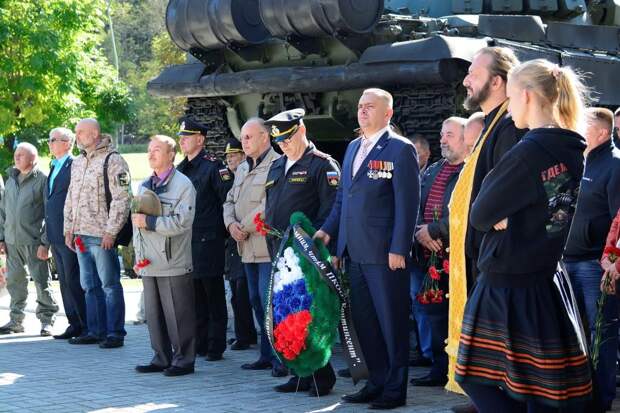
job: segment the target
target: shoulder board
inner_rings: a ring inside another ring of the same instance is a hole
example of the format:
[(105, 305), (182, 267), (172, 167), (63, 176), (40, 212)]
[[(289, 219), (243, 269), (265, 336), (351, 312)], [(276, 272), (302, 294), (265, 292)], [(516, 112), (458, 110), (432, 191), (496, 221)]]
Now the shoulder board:
[(312, 154), (318, 157), (325, 159), (330, 159), (332, 158), (330, 155), (320, 151), (316, 148), (312, 150)]

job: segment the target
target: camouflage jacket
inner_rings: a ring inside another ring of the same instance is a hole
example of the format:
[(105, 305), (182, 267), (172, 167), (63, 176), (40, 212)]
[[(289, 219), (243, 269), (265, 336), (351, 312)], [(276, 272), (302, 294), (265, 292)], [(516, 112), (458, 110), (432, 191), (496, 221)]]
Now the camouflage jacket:
[(130, 200), (131, 196), (129, 168), (125, 160), (118, 154), (111, 155), (108, 162), (108, 170), (109, 186), (112, 197), (109, 212), (106, 202), (103, 175), (103, 165), (106, 157), (113, 149), (110, 140), (103, 137), (95, 150), (90, 153), (83, 153), (72, 161), (71, 180), (69, 187), (64, 209), (64, 234), (69, 233), (101, 237), (106, 233), (115, 237), (126, 222), (130, 209)]

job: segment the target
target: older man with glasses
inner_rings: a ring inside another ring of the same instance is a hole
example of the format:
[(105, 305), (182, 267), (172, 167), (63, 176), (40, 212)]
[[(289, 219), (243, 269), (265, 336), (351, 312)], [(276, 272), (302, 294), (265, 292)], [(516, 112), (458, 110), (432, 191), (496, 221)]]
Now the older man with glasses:
[[(46, 238), (49, 243), (58, 275), (63, 304), (69, 325), (63, 333), (53, 337), (57, 339), (71, 339), (87, 332), (86, 315), (86, 308), (84, 292), (80, 284), (80, 275), (77, 254), (66, 246), (63, 230), (64, 222), (63, 212), (71, 177), (71, 167), (73, 160), (71, 152), (75, 141), (75, 137), (71, 130), (64, 128), (54, 128), (49, 134), (49, 142), (50, 152), (54, 158), (52, 162), (45, 192), (45, 206)], [(44, 261), (48, 257), (42, 254), (38, 257)]]

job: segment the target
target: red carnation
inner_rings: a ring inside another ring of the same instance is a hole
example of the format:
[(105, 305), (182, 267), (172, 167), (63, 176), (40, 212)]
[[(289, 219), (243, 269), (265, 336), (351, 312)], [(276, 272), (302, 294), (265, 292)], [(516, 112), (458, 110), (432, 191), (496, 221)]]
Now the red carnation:
[(429, 268), (428, 273), (433, 280), (438, 280), (440, 279), (440, 275), (437, 269), (433, 266), (432, 266), (430, 267)]
[(274, 330), (274, 348), (288, 360), (295, 360), (306, 347), (305, 341), (308, 335), (308, 328), (313, 318), (308, 310), (302, 311), (289, 315), (281, 322), (277, 326)]
[(606, 246), (604, 250), (604, 254), (607, 255), (608, 260), (613, 263), (614, 262), (620, 257), (620, 248), (613, 246)]
[(86, 251), (86, 247), (81, 237), (77, 236), (76, 238), (75, 236), (75, 242), (74, 240), (75, 245), (80, 253), (85, 253)]
[(443, 270), (445, 274), (449, 274), (449, 262), (446, 258), (446, 260), (444, 260), (442, 264)]

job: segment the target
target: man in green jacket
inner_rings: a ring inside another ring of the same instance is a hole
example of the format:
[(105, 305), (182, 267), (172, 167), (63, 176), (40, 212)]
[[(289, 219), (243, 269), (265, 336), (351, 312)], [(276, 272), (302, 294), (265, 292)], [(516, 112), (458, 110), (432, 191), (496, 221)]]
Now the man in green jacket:
[(10, 321), (0, 328), (0, 334), (20, 333), (24, 331), (23, 322), (28, 292), (28, 275), (23, 268), (28, 267), (29, 272), (35, 283), (37, 295), (37, 303), (36, 314), (41, 323), (41, 336), (50, 336), (55, 314), (59, 309), (52, 295), (49, 285), (51, 279), (47, 263), (36, 256), (48, 256), (48, 249), (43, 238), (44, 205), (46, 176), (37, 166), (38, 154), (36, 147), (28, 143), (20, 143), (15, 150), (14, 157), (15, 166), (7, 170), (8, 177), (4, 195), (0, 201), (0, 253), (7, 253), (7, 288), (11, 297), (10, 308)]

